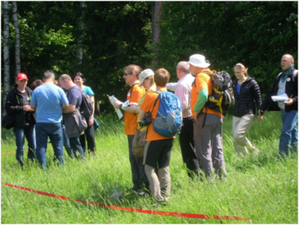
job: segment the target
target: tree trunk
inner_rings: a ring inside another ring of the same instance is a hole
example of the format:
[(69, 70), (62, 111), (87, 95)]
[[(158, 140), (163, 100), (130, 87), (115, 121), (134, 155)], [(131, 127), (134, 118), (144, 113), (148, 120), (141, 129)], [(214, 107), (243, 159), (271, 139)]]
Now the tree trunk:
[(18, 22), (17, 11), (17, 4), (14, 0), (12, 3), (13, 21), (14, 21), (15, 33), (15, 73), (16, 75), (20, 73), (21, 71), (20, 53), (20, 34)]
[(77, 65), (79, 69), (82, 63), (83, 53), (83, 47), (84, 29), (83, 17), (84, 15), (85, 1), (81, 1), (80, 4), (81, 10), (81, 14), (79, 20), (78, 32), (77, 47), (77, 54), (76, 52), (77, 64)]
[(152, 31), (153, 49), (153, 53), (152, 68), (156, 68), (157, 67), (159, 62), (158, 55), (157, 56), (159, 49), (160, 43), (161, 25), (162, 7), (162, 1), (156, 1), (153, 9), (152, 26)]
[(6, 115), (5, 104), (6, 99), (7, 95), (10, 90), (10, 65), (9, 46), (9, 5), (8, 1), (4, 1), (3, 4), (4, 17), (3, 26), (3, 47), (4, 67), (4, 91), (3, 95), (4, 103), (2, 113), (3, 111), (2, 116)]

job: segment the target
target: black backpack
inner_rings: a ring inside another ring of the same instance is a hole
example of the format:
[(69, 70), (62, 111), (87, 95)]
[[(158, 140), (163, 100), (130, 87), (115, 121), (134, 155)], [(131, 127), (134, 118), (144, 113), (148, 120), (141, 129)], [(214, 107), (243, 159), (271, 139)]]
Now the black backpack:
[(77, 88), (77, 89), (81, 91), (82, 95), (82, 102), (80, 106), (80, 111), (84, 118), (88, 121), (88, 119), (92, 116), (93, 110), (93, 103), (87, 94), (83, 93), (82, 90)]
[(230, 107), (234, 105), (235, 101), (235, 100), (232, 87), (232, 81), (230, 75), (225, 71), (221, 71), (219, 72), (213, 71), (212, 74), (206, 73), (211, 76), (212, 81), (213, 85), (213, 89), (212, 93), (208, 98), (208, 100), (206, 104), (207, 107), (213, 110), (224, 114), (228, 111)]

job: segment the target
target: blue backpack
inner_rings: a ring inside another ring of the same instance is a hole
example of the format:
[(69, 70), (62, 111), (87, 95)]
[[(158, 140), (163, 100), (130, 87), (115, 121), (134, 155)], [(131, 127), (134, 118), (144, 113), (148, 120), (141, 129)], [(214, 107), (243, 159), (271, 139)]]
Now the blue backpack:
[(171, 137), (176, 136), (179, 131), (180, 133), (180, 131), (182, 127), (182, 109), (180, 99), (174, 94), (170, 92), (163, 92), (157, 91), (155, 92), (159, 94), (155, 102), (153, 108), (154, 108), (159, 98), (160, 100), (158, 111), (154, 122), (153, 125), (154, 130), (161, 135), (167, 137)]

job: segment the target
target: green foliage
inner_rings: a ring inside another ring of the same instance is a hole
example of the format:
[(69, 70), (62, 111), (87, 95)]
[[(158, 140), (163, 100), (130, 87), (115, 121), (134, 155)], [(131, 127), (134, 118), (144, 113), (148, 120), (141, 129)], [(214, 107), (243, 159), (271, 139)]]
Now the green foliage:
[[(296, 157), (279, 161), (277, 157), (279, 136), (282, 125), (277, 112), (265, 113), (263, 122), (255, 122), (249, 131), (247, 136), (260, 150), (259, 155), (250, 155), (245, 158), (237, 158), (234, 152), (231, 134), (232, 124), (232, 116), (225, 116), (223, 126), (223, 143), (227, 174), (227, 182), (216, 180), (212, 184), (188, 180), (186, 167), (183, 163), (178, 138), (174, 142), (170, 164), (171, 186), (171, 197), (168, 205), (154, 210), (172, 212), (244, 217), (251, 219), (253, 224), (298, 224), (298, 161)], [(111, 205), (149, 210), (154, 202), (152, 197), (139, 197), (129, 192), (132, 186), (130, 166), (128, 156), (127, 138), (124, 132), (124, 123), (109, 115), (109, 117), (97, 117), (100, 126), (96, 132), (97, 153), (95, 158), (89, 155), (85, 161), (72, 160), (66, 155), (65, 167), (57, 167), (52, 160), (54, 154), (50, 143), (47, 150), (47, 172), (42, 171), (38, 164), (27, 164), (24, 170), (20, 169), (15, 159), (15, 154), (2, 154), (14, 151), (15, 147), (13, 131), (2, 130), (1, 147), (2, 151), (1, 164), (1, 178), (2, 182), (81, 200)], [(1, 221), (5, 224), (58, 224), (128, 224), (132, 223), (145, 224), (196, 224), (200, 223), (209, 224), (229, 224), (246, 223), (245, 221), (205, 220), (154, 215), (119, 211), (52, 198), (1, 185)], [(125, 196), (117, 202), (110, 198), (113, 192), (113, 185), (115, 181), (119, 191)]]
[[(85, 2), (83, 21), (84, 25), (83, 58), (82, 65), (77, 65), (76, 59), (77, 39), (79, 35), (78, 25), (81, 12), (80, 2), (31, 2), (21, 1), (17, 3), (21, 42), (21, 70), (29, 75), (29, 83), (35, 79), (41, 78), (43, 72), (48, 69), (55, 70), (57, 78), (64, 73), (72, 75), (80, 70), (85, 76), (88, 84), (92, 88), (101, 104), (101, 111), (106, 113), (112, 110), (107, 98), (106, 94), (117, 96), (121, 100), (125, 100), (127, 90), (123, 78), (123, 67), (129, 64), (138, 64), (144, 69), (150, 66), (153, 58), (152, 29), (152, 8), (155, 2), (103, 2), (89, 1)], [(256, 78), (260, 85), (263, 95), (268, 91), (280, 69), (280, 59), (283, 54), (289, 53), (295, 56), (295, 65), (297, 65), (298, 39), (298, 2), (294, 1), (254, 2), (243, 1), (239, 2), (167, 1), (162, 3), (161, 39), (158, 56), (159, 62), (158, 67), (163, 67), (170, 71), (172, 81), (176, 81), (176, 63), (181, 60), (188, 60), (190, 55), (196, 53), (204, 54), (211, 63), (211, 68), (215, 70), (227, 70), (234, 79), (232, 66), (239, 61), (249, 68), (249, 75)], [(14, 27), (11, 21), (11, 39), (10, 43), (11, 71), (11, 84), (14, 84)]]

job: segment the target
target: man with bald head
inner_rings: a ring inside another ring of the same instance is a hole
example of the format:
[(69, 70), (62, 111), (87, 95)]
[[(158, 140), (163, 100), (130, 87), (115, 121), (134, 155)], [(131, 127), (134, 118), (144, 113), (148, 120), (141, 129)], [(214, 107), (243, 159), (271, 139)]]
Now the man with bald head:
[(288, 95), (289, 99), (285, 101), (278, 102), (278, 106), (281, 112), (281, 117), (283, 124), (282, 131), (280, 136), (279, 149), (279, 156), (284, 157), (288, 156), (290, 152), (291, 153), (297, 152), (298, 138), (297, 126), (298, 118), (298, 70), (294, 69), (294, 60), (293, 56), (289, 54), (284, 54), (281, 59), (281, 64), (282, 72), (280, 72), (276, 78), (273, 86), (271, 90), (267, 95), (259, 111), (260, 120), (262, 119), (262, 115), (265, 110), (269, 108), (271, 104), (275, 104), (277, 107), (277, 102), (273, 102), (271, 96), (284, 94), (284, 93)]
[(177, 64), (176, 71), (177, 75), (178, 79), (179, 79), (177, 83), (168, 83), (166, 86), (167, 89), (174, 91), (176, 96), (180, 99), (182, 105), (183, 121), (183, 125), (179, 137), (181, 150), (183, 161), (186, 164), (188, 177), (192, 179), (197, 176), (198, 176), (199, 164), (196, 154), (193, 136), (193, 123), (194, 121), (191, 110), (191, 94), (192, 84), (195, 78), (191, 74), (189, 68), (189, 64), (185, 61), (181, 61)]

